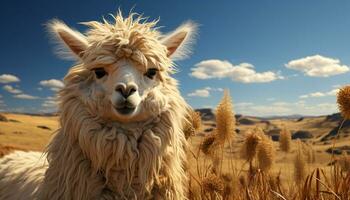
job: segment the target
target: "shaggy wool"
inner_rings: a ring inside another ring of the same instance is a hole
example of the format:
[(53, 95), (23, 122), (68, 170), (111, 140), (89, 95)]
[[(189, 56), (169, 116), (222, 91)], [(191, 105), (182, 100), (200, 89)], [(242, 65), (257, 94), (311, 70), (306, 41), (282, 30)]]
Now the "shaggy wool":
[[(64, 79), (65, 87), (60, 91), (58, 96), (60, 120), (60, 128), (46, 149), (44, 158), (40, 153), (28, 152), (17, 152), (0, 159), (0, 199), (34, 199), (47, 200), (72, 199), (76, 200), (115, 199), (186, 199), (186, 192), (185, 187), (187, 179), (184, 169), (186, 158), (185, 149), (187, 144), (183, 130), (188, 122), (190, 108), (179, 93), (177, 81), (169, 75), (175, 71), (174, 64), (168, 55), (168, 51), (161, 41), (165, 36), (160, 33), (155, 26), (157, 22), (147, 22), (140, 16), (136, 17), (132, 14), (124, 19), (120, 13), (114, 17), (115, 23), (103, 22), (92, 22), (86, 23), (90, 28), (86, 35), (89, 45), (76, 66), (72, 67)], [(91, 71), (92, 66), (114, 63), (121, 59), (126, 59), (131, 61), (138, 67), (147, 69), (151, 66), (156, 66), (160, 72), (160, 83), (147, 94), (142, 103), (143, 110), (147, 111), (141, 120), (133, 122), (123, 123), (109, 119), (111, 105), (107, 95), (96, 90), (92, 86), (95, 80)], [(50, 25), (54, 30), (66, 26), (58, 21), (53, 21)], [(192, 25), (188, 24), (179, 28), (185, 29)]]
[(45, 171), (47, 168), (47, 163), (43, 157), (42, 153), (36, 152), (29, 152), (17, 151), (5, 156), (0, 159), (0, 200), (35, 199), (38, 189), (38, 187), (41, 183), (44, 177)]

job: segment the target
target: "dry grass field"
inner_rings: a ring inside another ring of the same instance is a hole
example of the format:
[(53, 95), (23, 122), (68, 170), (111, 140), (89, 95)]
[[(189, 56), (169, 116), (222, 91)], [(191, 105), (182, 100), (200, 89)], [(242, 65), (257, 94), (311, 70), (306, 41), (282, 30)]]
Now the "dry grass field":
[[(197, 129), (198, 134), (190, 139), (191, 149), (189, 154), (190, 160), (190, 199), (298, 199), (350, 199), (350, 151), (350, 142), (348, 130), (350, 121), (344, 121), (339, 113), (327, 116), (291, 119), (285, 118), (262, 119), (254, 117), (235, 116), (232, 112), (232, 104), (229, 94), (225, 93), (224, 97), (216, 109), (215, 123), (202, 122), (202, 127)], [(343, 129), (338, 129), (341, 123)], [(208, 125), (214, 128), (208, 129)]]
[(6, 117), (7, 121), (0, 121), (0, 145), (3, 147), (28, 150), (42, 151), (45, 147), (54, 132), (58, 127), (58, 117), (46, 116), (36, 116), (21, 114), (3, 113), (2, 115)]
[[(197, 122), (195, 134), (188, 139), (190, 146), (188, 152), (189, 162), (188, 166), (190, 175), (190, 199), (349, 199), (349, 194), (342, 196), (333, 187), (332, 186), (350, 188), (343, 185), (346, 180), (350, 185), (350, 177), (348, 172), (334, 161), (344, 158), (339, 149), (333, 156), (330, 151), (334, 144), (336, 148), (350, 151), (350, 127), (346, 122), (341, 132), (336, 136), (330, 133), (337, 129), (342, 120), (339, 114), (316, 117), (292, 118), (277, 118), (267, 119), (243, 116), (234, 116), (225, 110), (226, 106), (220, 110), (220, 104), (216, 111), (219, 116), (205, 117), (208, 113), (200, 113), (203, 119)], [(0, 157), (16, 149), (42, 151), (58, 128), (58, 116), (35, 116), (23, 114), (2, 113), (2, 119), (0, 123)], [(279, 141), (279, 135), (285, 130), (294, 137), (300, 138), (289, 141), (287, 152), (282, 151)], [(256, 151), (251, 160), (247, 159), (247, 152), (242, 151), (245, 149)], [(250, 136), (254, 136), (258, 138), (255, 145), (247, 142)], [(301, 173), (301, 180), (297, 180), (296, 173)], [(349, 166), (350, 160), (348, 156), (347, 161)], [(230, 102), (225, 105), (230, 107)], [(296, 160), (300, 154), (300, 160)]]

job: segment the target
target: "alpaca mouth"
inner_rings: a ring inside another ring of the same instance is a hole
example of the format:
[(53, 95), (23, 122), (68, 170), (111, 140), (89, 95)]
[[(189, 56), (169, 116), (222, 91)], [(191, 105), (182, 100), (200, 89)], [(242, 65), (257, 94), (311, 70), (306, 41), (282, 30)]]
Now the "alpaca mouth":
[(136, 107), (130, 107), (126, 105), (120, 107), (114, 106), (114, 107), (117, 112), (124, 115), (128, 115), (134, 112), (134, 111)]

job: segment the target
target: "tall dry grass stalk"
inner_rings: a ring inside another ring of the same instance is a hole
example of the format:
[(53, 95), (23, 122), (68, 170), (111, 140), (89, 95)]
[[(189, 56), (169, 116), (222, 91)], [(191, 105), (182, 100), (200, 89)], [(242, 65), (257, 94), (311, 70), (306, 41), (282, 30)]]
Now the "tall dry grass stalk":
[(280, 134), (279, 139), (280, 149), (284, 152), (288, 153), (290, 151), (291, 147), (291, 132), (284, 126)]
[(191, 136), (194, 136), (195, 132), (199, 130), (201, 128), (202, 120), (201, 122), (201, 117), (200, 113), (193, 110), (192, 109), (189, 113), (189, 115), (186, 123), (184, 127), (184, 133), (187, 139), (188, 138)]
[(241, 158), (245, 159), (249, 164), (249, 175), (252, 175), (254, 171), (253, 161), (256, 156), (257, 152), (257, 148), (262, 138), (261, 132), (256, 129), (252, 130), (248, 130), (246, 134), (244, 139), (243, 144), (241, 147), (240, 154)]
[[(235, 129), (236, 121), (235, 116), (233, 111), (233, 107), (232, 100), (230, 95), (229, 90), (225, 89), (223, 96), (223, 97), (218, 105), (216, 109), (216, 141), (220, 149), (220, 155), (216, 154), (222, 159), (220, 159), (220, 163), (219, 174), (223, 173), (222, 172), (223, 165), (224, 153), (225, 144), (229, 144), (231, 149), (232, 138), (233, 139), (235, 135)], [(231, 168), (233, 164), (231, 162)]]
[(216, 125), (217, 139), (219, 143), (223, 143), (231, 141), (235, 134), (235, 125), (236, 121), (233, 109), (232, 101), (228, 90), (224, 90), (224, 95), (222, 99), (216, 109)]
[(247, 162), (251, 163), (256, 155), (257, 151), (257, 147), (259, 143), (262, 139), (259, 133), (254, 132), (249, 130), (247, 134), (245, 136), (245, 140), (244, 138), (243, 144), (241, 148), (241, 158), (245, 159)]
[(302, 144), (300, 140), (298, 140), (298, 144), (297, 145), (298, 147), (297, 152), (295, 156), (294, 163), (294, 176), (295, 182), (299, 185), (303, 183), (307, 173), (306, 170), (306, 164), (305, 157), (302, 151)]
[(199, 130), (201, 127), (202, 123), (201, 116), (200, 112), (194, 111), (193, 110), (190, 114), (192, 125), (195, 130)]
[(347, 151), (343, 151), (341, 156), (339, 157), (338, 162), (340, 167), (343, 172), (345, 172), (350, 173), (350, 156), (345, 152)]
[(346, 119), (350, 119), (350, 86), (346, 86), (342, 88), (341, 88), (338, 93), (337, 96), (337, 101), (338, 107), (340, 111), (342, 116)]
[(205, 194), (210, 196), (211, 198), (216, 199), (215, 197), (218, 196), (222, 196), (224, 191), (224, 183), (222, 179), (216, 175), (214, 174), (210, 174), (210, 175), (204, 178), (202, 182), (203, 190)]
[(217, 145), (216, 138), (217, 135), (212, 133), (206, 136), (205, 137), (202, 141), (199, 148), (206, 156), (213, 156), (216, 149), (216, 143)]
[(311, 144), (302, 142), (301, 143), (302, 152), (304, 153), (307, 163), (311, 164), (316, 162), (316, 153), (314, 149)]
[(259, 169), (263, 171), (264, 172), (268, 172), (272, 167), (274, 162), (275, 156), (275, 149), (273, 143), (273, 142), (270, 138), (266, 137), (263, 137), (261, 141), (259, 143), (257, 147), (257, 155), (258, 165)]

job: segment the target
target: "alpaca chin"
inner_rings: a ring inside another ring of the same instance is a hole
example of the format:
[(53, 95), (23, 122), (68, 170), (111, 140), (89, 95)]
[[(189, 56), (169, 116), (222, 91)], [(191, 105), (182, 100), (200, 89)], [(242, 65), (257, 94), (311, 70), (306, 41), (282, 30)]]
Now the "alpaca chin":
[(113, 107), (113, 114), (115, 115), (115, 119), (116, 121), (128, 123), (129, 122), (137, 121), (137, 116), (139, 115), (140, 111), (139, 106), (134, 107), (136, 108), (119, 108)]

